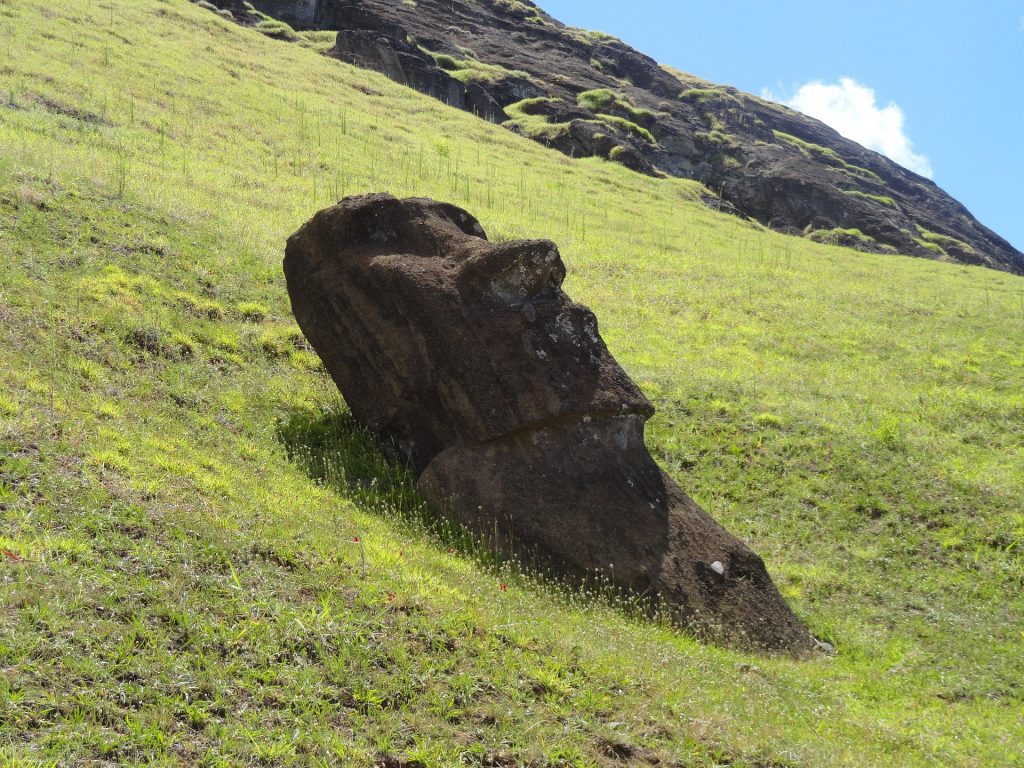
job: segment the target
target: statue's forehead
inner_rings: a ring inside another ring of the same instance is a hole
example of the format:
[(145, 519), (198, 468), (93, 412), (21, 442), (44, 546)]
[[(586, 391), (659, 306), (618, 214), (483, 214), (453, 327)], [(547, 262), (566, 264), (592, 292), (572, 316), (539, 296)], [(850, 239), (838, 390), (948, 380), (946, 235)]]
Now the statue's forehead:
[(403, 251), (414, 255), (444, 258), (454, 249), (474, 243), (487, 243), (486, 234), (477, 220), (464, 211), (455, 207), (422, 200), (399, 201), (387, 196), (371, 196), (348, 204), (342, 203), (330, 210), (325, 222), (333, 232), (330, 238), (350, 249), (361, 249), (369, 247), (393, 248), (395, 252)]

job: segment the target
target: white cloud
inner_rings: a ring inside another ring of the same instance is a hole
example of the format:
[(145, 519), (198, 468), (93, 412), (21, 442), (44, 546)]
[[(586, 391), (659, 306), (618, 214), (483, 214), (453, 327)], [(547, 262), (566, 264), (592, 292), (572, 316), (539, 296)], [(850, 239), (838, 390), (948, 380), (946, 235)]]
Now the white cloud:
[(892, 102), (883, 107), (878, 107), (874, 90), (850, 78), (841, 78), (838, 83), (829, 84), (816, 81), (802, 85), (791, 99), (778, 99), (768, 90), (763, 91), (764, 97), (780, 102), (829, 125), (844, 136), (884, 155), (908, 169), (930, 178), (934, 174), (928, 158), (913, 151), (913, 143), (904, 131), (904, 115), (900, 107)]

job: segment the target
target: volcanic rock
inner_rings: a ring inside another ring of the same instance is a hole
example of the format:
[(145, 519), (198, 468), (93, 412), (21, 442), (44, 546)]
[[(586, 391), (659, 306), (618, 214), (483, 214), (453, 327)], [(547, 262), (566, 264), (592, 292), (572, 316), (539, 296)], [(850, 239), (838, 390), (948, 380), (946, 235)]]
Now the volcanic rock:
[(866, 251), (907, 254), (1024, 273), (1024, 255), (973, 216), (935, 183), (848, 139), (818, 121), (761, 98), (670, 69), (609, 35), (566, 27), (529, 0), (300, 0), (214, 0), (215, 6), (230, 10), (242, 24), (260, 25), (264, 12), (300, 29), (338, 30), (337, 45), (328, 55), (382, 73), (396, 81), (548, 145), (571, 157), (601, 157), (648, 175), (666, 175), (699, 180), (710, 192), (702, 197), (714, 208), (748, 217), (780, 231)]
[(555, 243), (543, 240), (490, 243), (478, 221), (458, 207), (425, 199), (399, 200), (387, 194), (348, 198), (318, 213), (288, 240), (284, 265), (294, 316), (360, 422), (395, 445), (418, 474), (418, 486), (433, 505), (506, 550), (530, 551), (569, 575), (583, 577), (601, 571), (619, 587), (669, 611), (675, 621), (740, 645), (800, 653), (813, 649), (813, 639), (781, 599), (760, 558), (708, 516), (653, 461), (644, 444), (644, 426), (654, 408), (611, 355), (600, 336), (595, 315), (561, 291), (565, 270)]
[(609, 35), (572, 28), (558, 22), (530, 0), (418, 0), (414, 3), (374, 0), (214, 0), (216, 6), (231, 10), (241, 23), (259, 23), (263, 12), (301, 28), (338, 30), (337, 45), (329, 54), (348, 63), (380, 71), (392, 79), (505, 126), (573, 157), (598, 156), (650, 175), (666, 175), (698, 180), (710, 191), (704, 198), (716, 209), (735, 212), (783, 232), (846, 245), (865, 251), (897, 253), (991, 267), (1024, 275), (1024, 254), (986, 227), (933, 182), (844, 137), (821, 122), (772, 102), (668, 68)]

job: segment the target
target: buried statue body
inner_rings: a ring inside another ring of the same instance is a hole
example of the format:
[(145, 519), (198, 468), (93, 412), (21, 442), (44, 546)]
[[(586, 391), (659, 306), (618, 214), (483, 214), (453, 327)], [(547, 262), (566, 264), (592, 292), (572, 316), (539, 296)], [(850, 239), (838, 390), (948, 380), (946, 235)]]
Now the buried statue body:
[(581, 576), (601, 569), (619, 587), (658, 603), (681, 625), (697, 628), (732, 644), (793, 653), (809, 652), (815, 641), (783, 601), (760, 558), (707, 515), (654, 463), (643, 442), (644, 425), (654, 408), (610, 354), (597, 332), (596, 316), (560, 290), (566, 272), (554, 243), (543, 240), (491, 243), (474, 217), (456, 207), (426, 199), (399, 200), (387, 194), (347, 198), (317, 214), (288, 240), (284, 267), (294, 315), (360, 423), (392, 441), (418, 474), (418, 486), (430, 502), (475, 531), (488, 533), (500, 548), (532, 549), (567, 574)]

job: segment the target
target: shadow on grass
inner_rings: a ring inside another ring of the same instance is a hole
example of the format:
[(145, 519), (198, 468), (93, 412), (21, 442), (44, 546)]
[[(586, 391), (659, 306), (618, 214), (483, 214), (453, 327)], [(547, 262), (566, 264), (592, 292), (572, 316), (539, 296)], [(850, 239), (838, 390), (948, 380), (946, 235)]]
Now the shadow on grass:
[(491, 568), (500, 566), (504, 559), (455, 521), (445, 518), (430, 506), (416, 488), (414, 471), (392, 457), (399, 453), (356, 421), (342, 403), (326, 406), (320, 413), (296, 409), (287, 415), (278, 426), (277, 435), (291, 462), (302, 469), (310, 478), (391, 523), (397, 523), (419, 535), (426, 534), (448, 547), (459, 550)]
[(433, 508), (416, 489), (414, 471), (390, 457), (400, 453), (357, 422), (342, 402), (327, 406), (320, 412), (297, 409), (288, 414), (278, 426), (277, 435), (291, 461), (317, 483), (332, 490), (392, 524), (398, 524), (414, 535), (424, 536), (473, 560), (481, 569), (501, 576), (502, 580), (535, 589), (575, 605), (602, 605), (616, 609), (631, 618), (660, 621), (658, 609), (639, 596), (627, 594), (613, 585), (605, 574), (598, 572), (584, 576), (565, 576), (555, 563), (526, 549), (510, 554), (495, 548), (490, 537), (478, 534)]

